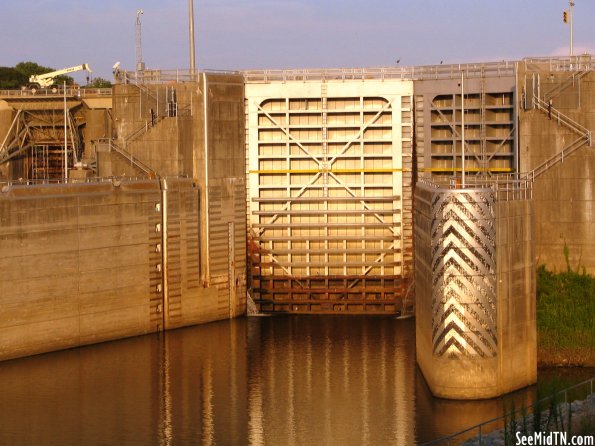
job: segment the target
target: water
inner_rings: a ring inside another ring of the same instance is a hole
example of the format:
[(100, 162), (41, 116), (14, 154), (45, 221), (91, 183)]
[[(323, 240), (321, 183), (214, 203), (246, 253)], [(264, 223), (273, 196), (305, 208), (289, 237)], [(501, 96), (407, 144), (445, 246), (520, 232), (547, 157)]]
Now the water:
[[(531, 400), (533, 392), (529, 389), (503, 399), (485, 401), (461, 402), (436, 399), (431, 396), (415, 364), (414, 320), (397, 320), (390, 318), (293, 316), (289, 317), (261, 317), (219, 322), (170, 332), (164, 335), (152, 335), (0, 363), (0, 445), (372, 445), (407, 445), (449, 434), (501, 414), (506, 403)], [(575, 369), (567, 380), (576, 382), (593, 375), (593, 370)], [(545, 371), (542, 375), (544, 381), (556, 379), (561, 371)]]

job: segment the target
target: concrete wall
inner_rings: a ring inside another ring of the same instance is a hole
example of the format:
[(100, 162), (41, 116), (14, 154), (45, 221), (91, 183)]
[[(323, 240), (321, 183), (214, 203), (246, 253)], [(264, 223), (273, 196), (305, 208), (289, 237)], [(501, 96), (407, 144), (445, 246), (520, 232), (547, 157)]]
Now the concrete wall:
[(201, 197), (201, 209), (205, 209), (201, 223), (205, 231), (202, 241), (202, 254), (201, 261), (204, 266), (201, 275), (207, 285), (216, 287), (221, 299), (229, 299), (231, 309), (228, 317), (246, 314), (246, 219), (245, 144), (244, 85), (242, 76), (234, 74), (216, 74), (202, 73), (197, 86), (199, 111), (194, 111), (192, 132), (184, 134), (183, 138), (192, 138), (193, 144), (192, 159), (193, 177), (203, 193)]
[(498, 309), (498, 337), (500, 346), (498, 367), (499, 371), (498, 390), (503, 394), (536, 382), (537, 378), (536, 297), (534, 250), (535, 240), (534, 227), (535, 204), (530, 200), (499, 200), (496, 204), (497, 301)]
[[(570, 266), (574, 269), (585, 267), (588, 273), (595, 274), (595, 227), (594, 223), (595, 207), (595, 148), (585, 145), (536, 179), (533, 188), (533, 198), (535, 206), (535, 262), (554, 270), (565, 271), (567, 267), (563, 246), (568, 246)], [(519, 64), (519, 91), (524, 90), (528, 105), (526, 110), (520, 102), (520, 172), (528, 172), (575, 141), (579, 135), (549, 117), (547, 112), (531, 108), (531, 98), (534, 78), (541, 85), (538, 92), (542, 98), (559, 87), (565, 87), (552, 100), (553, 108), (560, 111), (591, 131), (595, 132), (595, 73), (579, 71), (558, 71), (548, 64)]]
[(228, 317), (232, 310), (227, 296), (221, 297), (216, 288), (205, 288), (199, 280), (199, 193), (190, 180), (162, 180), (161, 185), (158, 181), (89, 183), (43, 186), (4, 186), (0, 195), (0, 267), (4, 273), (0, 285), (0, 360), (137, 335)]
[[(246, 242), (244, 118), (244, 84), (241, 75), (201, 73), (196, 82), (164, 82), (152, 84), (117, 84), (114, 88), (114, 126), (117, 145), (161, 176), (189, 176), (199, 186), (201, 215), (200, 281), (205, 288), (214, 287), (220, 299), (232, 304), (227, 317), (244, 314), (246, 307)], [(139, 170), (124, 157), (113, 152), (99, 154), (99, 175), (140, 175)]]
[(532, 213), (530, 202), (524, 199), (510, 201), (496, 200), (491, 189), (439, 189), (429, 185), (418, 183), (415, 199), (416, 293), (416, 348), (418, 364), (433, 394), (439, 397), (457, 399), (478, 399), (495, 397), (534, 383), (536, 379), (535, 273), (533, 264)]

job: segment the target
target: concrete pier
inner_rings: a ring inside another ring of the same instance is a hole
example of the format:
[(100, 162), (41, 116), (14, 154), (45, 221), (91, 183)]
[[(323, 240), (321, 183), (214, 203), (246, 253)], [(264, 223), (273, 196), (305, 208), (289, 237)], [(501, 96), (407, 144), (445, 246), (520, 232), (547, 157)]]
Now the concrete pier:
[(535, 266), (533, 262), (532, 208), (527, 189), (515, 183), (510, 190), (499, 190), (497, 184), (493, 187), (474, 185), (464, 189), (423, 182), (417, 185), (415, 197), (416, 327), (417, 361), (434, 396), (455, 399), (478, 399), (495, 397), (536, 382)]

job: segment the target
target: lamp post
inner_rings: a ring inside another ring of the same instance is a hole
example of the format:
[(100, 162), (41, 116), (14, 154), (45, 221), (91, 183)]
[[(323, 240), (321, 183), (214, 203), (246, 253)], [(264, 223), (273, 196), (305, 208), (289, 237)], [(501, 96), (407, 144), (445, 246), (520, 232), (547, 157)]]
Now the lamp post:
[(194, 25), (194, 9), (193, 0), (189, 0), (188, 5), (189, 3), (189, 36), (190, 66), (191, 76), (193, 76), (196, 69), (195, 56), (195, 48)]
[(573, 56), (573, 8), (575, 4), (573, 0), (569, 0), (569, 15), (570, 35), (570, 56)]

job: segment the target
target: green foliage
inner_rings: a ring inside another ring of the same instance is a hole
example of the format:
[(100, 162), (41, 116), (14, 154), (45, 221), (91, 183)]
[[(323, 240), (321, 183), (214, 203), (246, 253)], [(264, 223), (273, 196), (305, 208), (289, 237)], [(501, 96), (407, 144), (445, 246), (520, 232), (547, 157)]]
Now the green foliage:
[(595, 348), (595, 277), (585, 273), (584, 269), (581, 273), (572, 270), (568, 264), (567, 272), (554, 273), (541, 266), (537, 269), (537, 326), (541, 344), (548, 347)]
[(0, 89), (17, 89), (26, 84), (28, 80), (28, 78), (14, 68), (8, 67), (0, 67)]
[[(13, 84), (17, 85), (14, 87), (5, 87), (8, 88), (18, 88), (22, 86), (26, 86), (31, 75), (36, 75), (43, 74), (55, 71), (55, 69), (53, 68), (42, 66), (34, 62), (27, 61), (25, 62), (21, 62), (15, 65), (13, 76), (10, 81)], [(55, 80), (55, 84), (62, 84), (65, 80), (68, 85), (74, 83), (74, 79), (69, 76), (62, 75), (57, 77)]]
[(55, 70), (52, 68), (42, 66), (34, 62), (28, 61), (26, 62), (21, 62), (15, 65), (14, 69), (20, 73), (28, 79), (31, 75), (35, 75), (44, 74)]
[(111, 88), (113, 84), (109, 81), (100, 77), (95, 77), (92, 82), (87, 85), (87, 87), (92, 88)]

